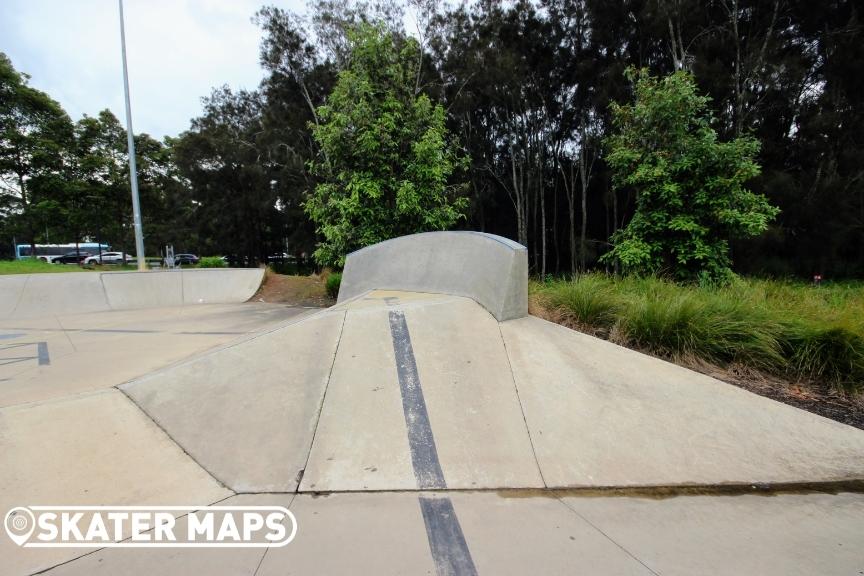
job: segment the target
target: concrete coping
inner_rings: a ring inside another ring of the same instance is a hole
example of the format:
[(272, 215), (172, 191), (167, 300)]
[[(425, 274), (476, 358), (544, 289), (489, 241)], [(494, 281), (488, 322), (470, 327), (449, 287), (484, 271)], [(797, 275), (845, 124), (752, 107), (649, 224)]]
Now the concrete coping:
[(342, 302), (374, 289), (383, 289), (450, 294), (471, 298), (488, 310), (497, 320), (503, 321), (527, 316), (527, 297), (528, 269), (527, 248), (513, 241), (493, 234), (470, 231), (444, 231), (415, 234), (396, 238), (365, 247), (348, 255), (337, 301)]

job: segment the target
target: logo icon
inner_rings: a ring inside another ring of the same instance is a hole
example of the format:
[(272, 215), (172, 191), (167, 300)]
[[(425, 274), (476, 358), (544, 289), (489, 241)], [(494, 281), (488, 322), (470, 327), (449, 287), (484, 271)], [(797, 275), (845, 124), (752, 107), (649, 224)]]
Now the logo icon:
[(17, 507), (11, 509), (7, 514), (5, 520), (5, 528), (8, 535), (16, 544), (20, 546), (29, 539), (35, 528), (36, 522), (35, 517), (31, 511), (24, 507)]

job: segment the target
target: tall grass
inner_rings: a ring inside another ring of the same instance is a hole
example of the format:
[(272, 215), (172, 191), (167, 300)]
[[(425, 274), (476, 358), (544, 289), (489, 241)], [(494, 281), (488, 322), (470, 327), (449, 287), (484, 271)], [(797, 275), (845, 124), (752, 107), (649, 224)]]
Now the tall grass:
[(722, 366), (734, 362), (795, 380), (824, 382), (847, 390), (864, 391), (864, 283), (854, 283), (814, 286), (798, 282), (740, 279), (726, 288), (705, 288), (679, 285), (656, 278), (614, 278), (599, 274), (585, 274), (573, 280), (556, 280), (531, 284), (532, 304), (564, 323), (653, 354), (674, 359), (695, 359)]

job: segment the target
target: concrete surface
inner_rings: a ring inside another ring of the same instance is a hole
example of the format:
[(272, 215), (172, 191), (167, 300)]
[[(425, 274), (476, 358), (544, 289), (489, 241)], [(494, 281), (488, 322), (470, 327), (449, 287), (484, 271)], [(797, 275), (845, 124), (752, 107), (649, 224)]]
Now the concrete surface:
[(122, 386), (122, 390), (194, 458), (224, 484), (237, 492), (289, 492), (295, 490), (307, 459), (317, 418), (344, 316), (343, 312), (322, 312), (313, 320), (300, 322), (239, 342)]
[(340, 490), (410, 490), (416, 488), (401, 401), (387, 315), (377, 308), (357, 309), (346, 310), (345, 322), (310, 454), (308, 464), (301, 485), (301, 491)]
[[(434, 306), (408, 307), (405, 312), (437, 449), (447, 486), (454, 489), (543, 487), (543, 482), (536, 463), (498, 324), (490, 314), (471, 301), (461, 298), (451, 303)], [(398, 306), (398, 301), (390, 300), (389, 306)], [(454, 325), (464, 326), (459, 330), (451, 330)]]
[(416, 494), (384, 494), (336, 494), (324, 497), (298, 495), (292, 503), (291, 510), (297, 518), (299, 528), (296, 540), (284, 548), (268, 550), (256, 576), (278, 576), (287, 574), (320, 575), (339, 574), (435, 574), (435, 565), (429, 551), (423, 519)]
[[(858, 575), (862, 569), (864, 494), (790, 494), (775, 496), (687, 496), (660, 499), (623, 497), (552, 496), (487, 492), (461, 492), (450, 495), (477, 574), (513, 575), (536, 574), (552, 575), (589, 574), (605, 576), (715, 576)], [(441, 574), (427, 543), (428, 534), (418, 502), (419, 498), (442, 498), (441, 493), (340, 493), (325, 496), (261, 495), (237, 496), (224, 501), (223, 505), (260, 504), (288, 505), (300, 526), (295, 541), (281, 549), (163, 549), (147, 550), (115, 549), (98, 551), (46, 572), (52, 576), (166, 574), (248, 575)]]
[[(216, 503), (289, 504), (298, 521), (298, 538), (285, 548), (210, 550), (22, 550), (0, 536), (0, 574), (30, 574), (52, 567), (51, 574), (460, 574), (829, 574), (864, 573), (864, 493), (785, 493), (768, 496), (668, 496), (687, 486), (763, 483), (815, 483), (864, 478), (864, 432), (745, 392), (707, 377), (531, 317), (502, 322), (472, 299), (446, 294), (375, 290), (315, 313), (253, 303), (152, 309), (0, 320), (0, 511), (19, 505)], [(548, 489), (574, 487), (638, 487), (641, 492), (615, 492)], [(139, 373), (125, 385), (128, 363)]]
[[(106, 311), (28, 319), (0, 319), (0, 407), (62, 397), (76, 393), (92, 391), (114, 386), (184, 359), (195, 353), (210, 349), (242, 337), (247, 334), (278, 325), (310, 311), (273, 304), (249, 303), (122, 311)], [(39, 357), (40, 345), (43, 351), (43, 359)]]
[[(2, 431), (0, 438), (0, 511), (23, 505), (97, 505), (109, 503), (113, 505), (181, 505), (193, 502), (216, 502), (231, 494), (193, 461), (129, 400), (117, 390), (110, 389), (62, 400), (0, 408)], [(5, 535), (0, 540), (3, 574), (30, 574), (87, 552), (76, 548), (34, 549), (17, 548)]]
[(116, 310), (181, 306), (184, 302), (183, 298), (184, 290), (184, 273), (180, 270), (175, 271), (106, 273), (99, 273), (104, 287), (109, 309)]
[(835, 494), (785, 494), (773, 496), (744, 495), (738, 496), (696, 496), (661, 499), (564, 497), (563, 502), (578, 515), (657, 573), (666, 576), (687, 576), (702, 574), (729, 576), (773, 574), (795, 576), (832, 575), (858, 575), (864, 572), (864, 495), (848, 493)]
[(527, 288), (528, 274), (527, 251), (525, 247), (508, 239), (491, 234), (467, 232), (430, 232), (400, 237), (382, 242), (351, 253), (347, 257), (340, 288), (339, 303), (371, 290), (383, 289), (450, 294), (468, 297), (485, 307), (499, 322), (527, 315)]
[(264, 269), (180, 269), (169, 271), (127, 272), (86, 272), (59, 274), (0, 275), (0, 319), (40, 318), (49, 316), (102, 311), (198, 304), (237, 303), (246, 301), (256, 292), (263, 278)]
[[(195, 574), (206, 576), (254, 574), (266, 551), (259, 548), (227, 549), (201, 548), (122, 549), (113, 548), (98, 550), (48, 571), (51, 576), (89, 576), (93, 575), (120, 576), (154, 575), (165, 576), (186, 576)], [(273, 505), (290, 507), (294, 495), (237, 495), (218, 502), (220, 506), (246, 506)], [(177, 532), (186, 531), (187, 517), (182, 516), (177, 520)]]
[(534, 317), (529, 317), (500, 324), (545, 483), (550, 487), (776, 483), (810, 481), (832, 481), (864, 477), (864, 431), (782, 404), (664, 361), (653, 358)]

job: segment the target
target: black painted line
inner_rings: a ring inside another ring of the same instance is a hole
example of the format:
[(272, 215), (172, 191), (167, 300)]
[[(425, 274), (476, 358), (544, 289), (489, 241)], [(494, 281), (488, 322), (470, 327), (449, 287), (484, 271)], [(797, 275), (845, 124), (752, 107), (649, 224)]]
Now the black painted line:
[(426, 529), (431, 552), (438, 576), (476, 576), (477, 572), (463, 533), (450, 498), (421, 497), (419, 501)]
[(50, 359), (47, 342), (43, 341), (37, 342), (37, 347), (38, 365), (42, 366), (45, 365), (50, 365)]
[(416, 365), (408, 329), (402, 310), (390, 310), (389, 319), (403, 406), (414, 472), (419, 489), (445, 489), (446, 484), (440, 464)]
[[(403, 310), (390, 310), (389, 319), (409, 443), (415, 477), (420, 489), (445, 489), (446, 485), (429, 419), (409, 332)], [(476, 569), (450, 498), (444, 497), (427, 497), (420, 496), (419, 500), (431, 553), (438, 576), (477, 576)]]

